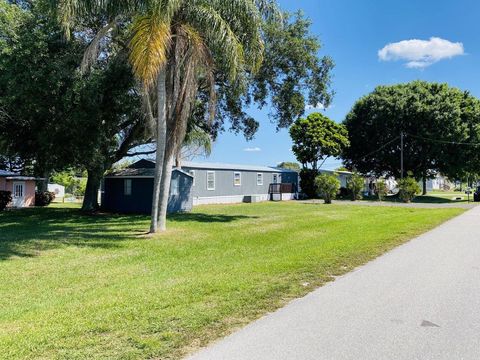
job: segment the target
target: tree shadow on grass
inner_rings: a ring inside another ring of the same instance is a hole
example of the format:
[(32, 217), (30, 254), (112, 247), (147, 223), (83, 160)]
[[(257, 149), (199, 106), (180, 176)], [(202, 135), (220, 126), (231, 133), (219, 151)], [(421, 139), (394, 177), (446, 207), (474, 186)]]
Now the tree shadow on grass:
[(41, 208), (4, 211), (0, 215), (0, 260), (5, 260), (14, 256), (23, 257), (33, 257), (43, 251), (64, 246), (70, 246), (100, 248), (115, 248), (121, 246), (120, 242), (131, 238), (139, 233), (132, 224), (142, 225), (148, 219), (144, 216), (134, 215), (130, 216), (102, 215), (84, 215), (77, 209)]
[(227, 223), (240, 220), (247, 219), (255, 219), (259, 216), (235, 215), (209, 214), (201, 213), (177, 213), (169, 215), (169, 220), (176, 222), (189, 222), (212, 223)]
[[(100, 249), (121, 248), (123, 241), (137, 239), (139, 235), (144, 235), (149, 226), (149, 215), (130, 214), (126, 215), (101, 213), (92, 215), (82, 213), (79, 209), (59, 208), (31, 208), (27, 209), (11, 210), (0, 213), (0, 260), (6, 260), (12, 257), (34, 257), (43, 251), (58, 248), (64, 246), (70, 246), (96, 248)], [(179, 213), (169, 216), (169, 220), (175, 223), (187, 222), (212, 223), (226, 223), (249, 218), (257, 218), (253, 216), (194, 213)]]

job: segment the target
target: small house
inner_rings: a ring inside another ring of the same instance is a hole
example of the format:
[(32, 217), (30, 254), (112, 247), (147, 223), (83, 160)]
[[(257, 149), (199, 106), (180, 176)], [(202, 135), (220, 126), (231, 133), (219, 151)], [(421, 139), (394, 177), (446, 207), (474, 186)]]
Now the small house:
[(11, 192), (12, 198), (12, 202), (6, 206), (8, 207), (21, 208), (35, 205), (35, 191), (36, 185), (35, 181), (37, 180), (35, 177), (23, 176), (17, 173), (1, 170), (0, 171), (0, 191), (7, 191)]

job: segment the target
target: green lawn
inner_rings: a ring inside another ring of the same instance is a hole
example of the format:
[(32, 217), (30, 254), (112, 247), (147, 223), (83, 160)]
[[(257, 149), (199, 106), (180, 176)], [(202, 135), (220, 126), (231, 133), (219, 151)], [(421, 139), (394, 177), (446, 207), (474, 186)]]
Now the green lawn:
[(6, 359), (109, 359), (176, 358), (274, 309), (370, 259), (460, 213), (461, 209), (422, 209), (303, 204), (291, 202), (199, 207), (192, 213), (177, 215), (170, 219), (168, 233), (154, 237), (143, 236), (149, 224), (147, 216), (83, 216), (73, 206), (3, 212), (0, 216), (0, 356)]

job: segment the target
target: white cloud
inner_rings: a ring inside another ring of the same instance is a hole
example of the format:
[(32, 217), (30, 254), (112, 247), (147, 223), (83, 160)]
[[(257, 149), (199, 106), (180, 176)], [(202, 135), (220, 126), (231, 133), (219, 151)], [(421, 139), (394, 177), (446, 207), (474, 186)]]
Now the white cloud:
[(450, 58), (464, 54), (464, 48), (462, 43), (458, 42), (454, 43), (447, 40), (436, 37), (432, 37), (428, 40), (421, 40), (417, 39), (405, 40), (399, 42), (387, 44), (385, 47), (378, 51), (378, 56), (381, 61), (391, 61), (402, 60), (406, 61), (406, 67), (411, 68), (425, 68), (441, 60)]
[(318, 102), (315, 106), (313, 105), (309, 105), (311, 104), (306, 105), (305, 110), (324, 110), (325, 108), (323, 104), (319, 103)]
[(318, 103), (314, 106), (315, 105), (309, 105), (311, 104), (306, 105), (305, 109), (306, 111), (313, 110), (324, 110), (326, 109), (324, 105), (320, 103)]
[(248, 152), (260, 152), (261, 150), (261, 148), (257, 147), (246, 147), (248, 148), (244, 148), (243, 151)]

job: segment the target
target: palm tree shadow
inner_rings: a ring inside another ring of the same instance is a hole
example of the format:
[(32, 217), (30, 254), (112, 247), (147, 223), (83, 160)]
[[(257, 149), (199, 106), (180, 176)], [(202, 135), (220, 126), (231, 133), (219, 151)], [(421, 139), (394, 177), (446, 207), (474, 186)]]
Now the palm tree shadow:
[(169, 219), (173, 222), (188, 222), (211, 223), (228, 223), (241, 220), (248, 219), (253, 219), (258, 218), (258, 216), (236, 215), (211, 214), (202, 213), (178, 213), (169, 215)]

